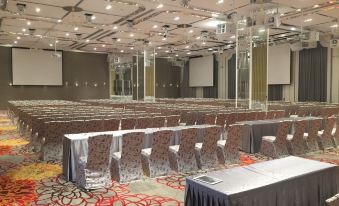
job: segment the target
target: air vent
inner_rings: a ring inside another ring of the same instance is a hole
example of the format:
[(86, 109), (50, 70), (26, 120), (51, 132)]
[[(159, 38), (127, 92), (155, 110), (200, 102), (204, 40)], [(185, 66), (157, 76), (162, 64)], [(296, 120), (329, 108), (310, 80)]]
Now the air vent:
[(178, 27), (176, 28), (189, 28), (193, 26), (189, 24), (180, 24), (176, 26)]
[(83, 10), (83, 9), (79, 7), (69, 6), (64, 6), (66, 7), (62, 7), (65, 11), (70, 12), (82, 12)]

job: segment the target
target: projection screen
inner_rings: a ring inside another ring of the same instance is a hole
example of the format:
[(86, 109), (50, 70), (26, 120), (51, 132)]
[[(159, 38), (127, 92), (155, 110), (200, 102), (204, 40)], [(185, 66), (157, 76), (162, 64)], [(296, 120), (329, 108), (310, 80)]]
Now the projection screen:
[(269, 47), (268, 64), (268, 83), (269, 85), (280, 84), (290, 84), (290, 74), (291, 56), (290, 48), (288, 44), (281, 44), (283, 45), (271, 46)]
[(190, 59), (189, 64), (189, 86), (192, 87), (208, 87), (213, 86), (213, 57), (212, 55), (210, 56), (206, 56), (199, 58), (194, 58)]
[(12, 75), (13, 85), (41, 85), (58, 86), (62, 85), (62, 52), (58, 52), (41, 50), (35, 50), (14, 48), (12, 50)]

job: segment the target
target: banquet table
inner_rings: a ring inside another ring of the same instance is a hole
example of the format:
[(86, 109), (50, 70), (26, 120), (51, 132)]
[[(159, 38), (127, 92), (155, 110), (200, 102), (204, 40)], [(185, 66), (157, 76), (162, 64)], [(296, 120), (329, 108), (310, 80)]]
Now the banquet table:
[(76, 181), (76, 170), (79, 159), (81, 157), (87, 156), (88, 152), (88, 141), (87, 141), (90, 136), (103, 135), (107, 135), (112, 136), (113, 139), (111, 147), (111, 157), (114, 152), (120, 152), (122, 148), (122, 138), (123, 134), (134, 132), (145, 132), (144, 143), (143, 148), (149, 148), (152, 146), (153, 138), (153, 133), (158, 131), (165, 130), (170, 130), (174, 132), (170, 143), (172, 145), (176, 145), (180, 144), (180, 138), (182, 129), (197, 128), (197, 142), (202, 142), (203, 138), (203, 129), (214, 126), (212, 125), (193, 125), (191, 126), (182, 126), (172, 127), (154, 128), (140, 129), (128, 130), (110, 131), (89, 133), (69, 134), (64, 135), (63, 142), (63, 158), (62, 156), (63, 173), (66, 179), (70, 181)]
[[(237, 122), (244, 125), (241, 137), (240, 145), (240, 149), (245, 152), (250, 153), (256, 153), (260, 152), (261, 140), (263, 136), (275, 136), (277, 131), (278, 126), (281, 121), (285, 121), (287, 120), (292, 121), (292, 124), (290, 133), (293, 134), (295, 126), (295, 122), (299, 120), (307, 120), (322, 119), (318, 117), (291, 117), (287, 118), (278, 118), (280, 119), (263, 120), (249, 121)], [(306, 126), (306, 132), (308, 129), (308, 123)]]
[(223, 181), (213, 185), (201, 182), (192, 178), (186, 178), (185, 206), (324, 206), (326, 199), (337, 193), (338, 179), (338, 166), (326, 163), (290, 156), (285, 158), (264, 162), (254, 164), (247, 166), (239, 167), (212, 172), (205, 174), (211, 177), (219, 179)]

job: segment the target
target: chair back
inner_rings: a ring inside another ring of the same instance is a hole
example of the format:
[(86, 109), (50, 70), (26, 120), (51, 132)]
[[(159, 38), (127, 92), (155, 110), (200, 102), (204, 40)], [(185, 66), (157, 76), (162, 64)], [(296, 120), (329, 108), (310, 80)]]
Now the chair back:
[(99, 135), (97, 136), (93, 136), (89, 137), (88, 142), (88, 152), (87, 163), (86, 165), (87, 169), (93, 169), (93, 170), (101, 168), (109, 168), (110, 160), (110, 151), (113, 137), (111, 136), (113, 135)]
[(239, 148), (240, 139), (242, 130), (244, 125), (242, 124), (233, 124), (229, 126), (226, 143), (225, 147), (225, 151), (232, 152), (238, 152)]
[(293, 135), (293, 139), (294, 141), (298, 140), (299, 141), (303, 141), (303, 138), (306, 126), (307, 120), (299, 120), (295, 122), (296, 126), (296, 129)]
[(131, 117), (127, 118), (122, 118), (121, 121), (121, 130), (130, 130), (135, 128), (136, 120), (135, 118)]
[(143, 132), (133, 132), (131, 133), (127, 133), (123, 135), (122, 140), (121, 162), (123, 164), (135, 164), (133, 163), (141, 164), (141, 150), (142, 150), (145, 133)]
[(167, 121), (167, 127), (174, 127), (179, 125), (180, 115), (170, 115), (166, 117)]
[(165, 116), (157, 116), (153, 117), (153, 127), (155, 128), (159, 128), (164, 127), (165, 123)]
[(283, 118), (285, 115), (285, 111), (283, 110), (276, 110), (275, 113), (275, 119)]
[(104, 121), (103, 126), (103, 130), (106, 131), (115, 131), (119, 130), (120, 120), (121, 119), (107, 119), (105, 120)]
[(197, 113), (195, 112), (187, 112), (186, 126), (187, 125), (195, 125), (197, 120)]
[(219, 139), (220, 141), (221, 131), (222, 131), (220, 126), (215, 126), (213, 127), (209, 127), (204, 129), (204, 135), (202, 147), (201, 151), (202, 155), (216, 153), (217, 147), (217, 143)]
[(215, 125), (216, 123), (216, 115), (214, 114), (205, 114), (204, 117), (204, 124)]
[(153, 137), (152, 150), (150, 158), (152, 160), (159, 160), (159, 159), (168, 161), (169, 156), (169, 151), (170, 141), (174, 134), (174, 132), (169, 130), (164, 130), (160, 131), (153, 133)]
[(141, 117), (136, 119), (136, 124), (135, 128), (137, 129), (141, 129), (152, 128), (153, 126), (152, 121), (153, 121), (152, 117)]
[(194, 155), (196, 139), (197, 139), (197, 129), (195, 128), (192, 128), (188, 129), (183, 129), (181, 132), (180, 145), (178, 153), (179, 157), (181, 155), (189, 154), (187, 155)]
[(292, 124), (292, 121), (283, 121), (281, 122), (280, 122), (278, 127), (276, 137), (276, 141), (275, 139), (276, 144), (281, 145), (285, 145), (286, 148), (286, 141), (287, 135), (289, 132), (289, 130)]
[(323, 135), (322, 133), (322, 138), (328, 138), (328, 139), (332, 137), (332, 131), (335, 125), (336, 121), (336, 117), (332, 116), (325, 119), (325, 125)]

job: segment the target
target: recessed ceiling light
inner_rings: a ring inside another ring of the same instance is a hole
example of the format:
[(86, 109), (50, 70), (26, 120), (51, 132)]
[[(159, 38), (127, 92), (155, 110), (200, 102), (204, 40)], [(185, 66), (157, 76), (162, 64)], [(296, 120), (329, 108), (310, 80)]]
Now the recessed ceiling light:
[(318, 8), (320, 6), (317, 4), (312, 7), (314, 8)]
[(154, 53), (154, 55), (157, 55), (157, 53)]
[(167, 53), (169, 53), (169, 50), (164, 51)]
[(191, 30), (189, 30), (189, 33), (193, 33), (194, 32), (191, 28)]
[(69, 33), (64, 34), (67, 36), (69, 36)]
[(163, 48), (159, 46), (160, 47), (156, 47), (159, 49)]
[(229, 38), (233, 39), (237, 37), (236, 36), (234, 35)]
[(164, 7), (164, 5), (162, 4), (160, 4), (155, 8), (159, 9)]
[(291, 27), (290, 30), (295, 31), (297, 29), (295, 27)]
[(38, 14), (41, 10), (38, 6), (35, 10)]
[(154, 25), (153, 27), (154, 29), (158, 28), (158, 25)]
[(212, 17), (218, 17), (219, 15), (220, 14), (214, 13), (212, 13)]
[(107, 10), (108, 10), (112, 9), (112, 5), (111, 4), (107, 4), (105, 8)]
[(116, 40), (119, 42), (122, 40), (119, 38)]
[(116, 26), (113, 27), (114, 31), (115, 30), (119, 28)]
[(31, 22), (29, 21), (27, 21), (27, 25), (31, 25)]
[(17, 44), (19, 42), (15, 41), (14, 40), (14, 44)]
[(91, 41), (88, 39), (86, 39), (87, 44), (89, 42)]
[(205, 43), (207, 42), (202, 42), (203, 45), (207, 44)]
[(302, 10), (300, 9), (296, 9), (297, 12), (300, 12)]
[(180, 55), (177, 54), (174, 56), (178, 57)]
[(79, 29), (80, 28), (76, 27), (75, 26), (74, 31), (78, 31)]
[(311, 22), (313, 20), (310, 18), (306, 19), (305, 18), (304, 22)]
[(162, 41), (166, 41), (168, 39), (164, 37), (163, 39), (162, 37)]
[(186, 53), (189, 55), (192, 53), (190, 52)]
[(55, 43), (59, 43), (58, 39), (57, 41), (56, 39)]
[(210, 51), (214, 49), (210, 48), (208, 50)]
[(122, 53), (125, 51), (123, 50), (119, 51)]
[(95, 20), (96, 18), (96, 16), (94, 14), (92, 17), (91, 15), (91, 20)]
[(338, 28), (338, 24), (334, 24), (334, 25), (329, 26), (332, 28)]
[(282, 13), (281, 12), (280, 16), (284, 16), (286, 14)]
[(96, 46), (95, 48), (94, 46), (94, 50), (97, 50)]
[(238, 30), (240, 31), (244, 31), (244, 28), (239, 28)]
[(184, 47), (186, 48), (187, 49), (191, 46), (188, 45)]
[(198, 40), (202, 37), (199, 36), (195, 38), (197, 39)]
[(180, 20), (180, 17), (178, 16), (173, 19), (176, 21)]
[(104, 45), (103, 43), (102, 47), (106, 47), (105, 43)]
[(259, 29), (258, 32), (262, 33), (266, 31), (265, 29)]
[(19, 36), (16, 38), (19, 40), (22, 38)]
[(131, 32), (130, 37), (134, 37), (134, 34), (132, 33)]
[(60, 23), (63, 21), (60, 19), (58, 19), (57, 22)]
[(134, 50), (134, 47), (129, 48), (132, 50)]
[(224, 2), (224, 0), (218, 0), (217, 3), (218, 4), (223, 4)]
[(51, 43), (48, 45), (51, 47), (53, 47), (53, 44)]

